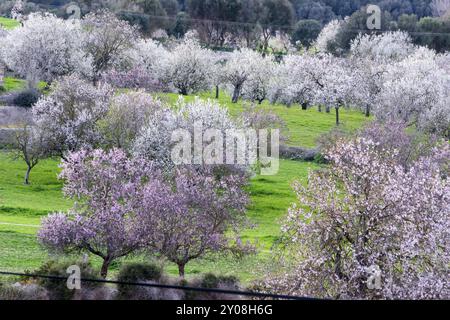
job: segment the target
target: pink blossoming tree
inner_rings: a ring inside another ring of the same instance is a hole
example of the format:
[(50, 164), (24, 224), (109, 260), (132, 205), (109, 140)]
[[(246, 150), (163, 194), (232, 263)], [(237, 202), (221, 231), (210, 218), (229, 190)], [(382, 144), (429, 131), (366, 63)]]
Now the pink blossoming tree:
[(57, 251), (72, 251), (83, 250), (103, 258), (103, 263), (101, 270), (101, 276), (106, 277), (109, 265), (116, 259), (127, 255), (142, 247), (144, 238), (143, 234), (148, 231), (149, 225), (142, 225), (141, 196), (144, 179), (150, 171), (140, 160), (127, 158), (125, 153), (116, 149), (108, 153), (100, 150), (91, 152), (83, 151), (70, 154), (62, 164), (62, 172), (60, 177), (65, 180), (64, 191), (65, 195), (75, 200), (76, 204), (68, 214), (62, 213), (55, 213), (43, 219), (42, 226), (38, 236), (42, 244)]
[[(449, 275), (450, 255), (450, 185), (445, 171), (449, 164), (450, 149), (448, 143), (438, 144), (429, 154), (418, 159), (408, 167), (398, 164), (395, 149), (385, 148), (369, 139), (359, 138), (348, 141), (342, 141), (328, 151), (328, 158), (331, 162), (330, 170), (311, 172), (307, 187), (295, 182), (294, 188), (300, 204), (291, 207), (283, 228), (286, 243), (291, 250), (296, 264), (283, 275), (276, 275), (265, 283), (271, 289), (292, 294), (331, 298), (372, 299), (429, 299), (450, 297)], [(380, 268), (380, 286), (370, 286), (374, 270)]]
[(208, 253), (229, 249), (243, 251), (247, 249), (236, 237), (231, 239), (244, 224), (247, 198), (242, 188), (246, 180), (238, 176), (228, 176), (219, 180), (212, 176), (189, 169), (178, 170), (170, 177), (160, 174), (150, 163), (140, 158), (127, 158), (126, 153), (116, 148), (108, 152), (100, 150), (71, 153), (62, 165), (61, 178), (65, 179), (64, 193), (77, 201), (70, 213), (55, 213), (44, 219), (38, 236), (41, 243), (50, 249), (63, 252), (86, 251), (103, 258), (101, 274), (104, 278), (112, 261), (140, 250), (145, 250), (164, 257), (178, 265), (180, 276), (184, 276), (184, 268), (187, 263)]

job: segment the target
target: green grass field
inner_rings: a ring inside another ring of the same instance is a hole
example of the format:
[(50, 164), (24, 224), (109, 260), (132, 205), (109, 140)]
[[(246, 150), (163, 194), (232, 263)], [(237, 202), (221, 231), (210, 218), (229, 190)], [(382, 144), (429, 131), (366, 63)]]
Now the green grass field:
[[(23, 181), (25, 170), (24, 163), (12, 159), (10, 155), (4, 151), (0, 153), (0, 269), (19, 271), (36, 269), (49, 257), (47, 252), (39, 246), (36, 236), (41, 219), (50, 212), (67, 210), (73, 204), (62, 196), (62, 182), (57, 179), (58, 170), (58, 160), (47, 160), (42, 162), (31, 172), (31, 186), (24, 186)], [(270, 260), (270, 249), (280, 235), (280, 221), (295, 198), (291, 186), (294, 179), (306, 183), (308, 170), (318, 168), (318, 164), (285, 160), (281, 160), (279, 174), (272, 176), (257, 176), (252, 179), (249, 189), (251, 204), (248, 209), (248, 216), (257, 227), (243, 232), (243, 240), (257, 243), (258, 253), (241, 259), (228, 256), (211, 256), (188, 264), (186, 271), (188, 278), (204, 271), (238, 276), (244, 283), (259, 277)], [(290, 139), (289, 144), (313, 147), (317, 138), (334, 127), (334, 114), (320, 113), (314, 109), (304, 111), (297, 107), (288, 107), (263, 103), (262, 108), (271, 109), (282, 117), (286, 122), (290, 131)], [(350, 130), (360, 127), (367, 120), (360, 112), (343, 110), (341, 116), (344, 127)], [(228, 107), (233, 115), (237, 115), (243, 108), (243, 103), (231, 104), (224, 94), (218, 102)], [(127, 260), (140, 261), (150, 259), (143, 254), (122, 260), (112, 265), (111, 275), (118, 271), (119, 266)], [(161, 98), (171, 103), (179, 99), (177, 94), (162, 94)], [(165, 264), (168, 274), (177, 275), (177, 269), (175, 265)], [(99, 266), (100, 261), (92, 256), (93, 265)], [(203, 94), (200, 98), (209, 98), (210, 94)], [(190, 96), (185, 99), (195, 99)]]
[(21, 24), (18, 21), (11, 19), (3, 17), (0, 17), (0, 25), (4, 28), (8, 30), (13, 29)]
[[(3, 81), (3, 88), (5, 93), (14, 91), (18, 91), (25, 88), (27, 84), (25, 80), (23, 80), (11, 77), (4, 77)], [(1, 91), (0, 91), (1, 94), (3, 92)]]
[[(286, 124), (289, 131), (289, 138), (288, 145), (296, 146), (311, 147), (315, 147), (317, 138), (335, 127), (335, 114), (333, 109), (330, 113), (322, 112), (318, 112), (316, 108), (311, 108), (307, 110), (302, 110), (297, 106), (286, 107), (285, 105), (278, 104), (274, 104), (264, 101), (260, 107), (272, 111), (280, 116)], [(369, 120), (360, 111), (341, 109), (340, 114), (341, 128), (351, 131), (359, 128), (362, 124)], [(248, 103), (241, 100), (235, 104), (231, 103), (231, 98), (227, 95), (222, 93), (217, 101), (222, 105), (227, 106), (232, 114), (236, 115), (244, 109), (244, 104)], [(175, 103), (180, 96), (176, 94), (161, 94), (161, 99), (166, 100), (171, 103)], [(215, 101), (213, 93), (206, 93), (199, 96), (204, 99), (211, 98)], [(188, 101), (192, 101), (195, 97), (189, 96), (184, 98)]]

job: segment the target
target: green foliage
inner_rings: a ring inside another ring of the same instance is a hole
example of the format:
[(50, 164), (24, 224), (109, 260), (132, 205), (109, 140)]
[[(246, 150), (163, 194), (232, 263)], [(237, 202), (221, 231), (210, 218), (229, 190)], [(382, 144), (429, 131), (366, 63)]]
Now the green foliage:
[[(211, 289), (220, 289), (235, 290), (239, 290), (239, 279), (233, 276), (216, 275), (212, 273), (207, 273), (202, 275), (199, 279), (195, 279), (190, 282), (185, 282), (185, 286), (190, 286)], [(192, 291), (186, 291), (185, 295), (185, 299), (190, 300), (224, 300), (230, 298), (223, 294), (222, 294)]]
[[(373, 32), (367, 28), (367, 20), (369, 16), (366, 12), (366, 8), (365, 7), (353, 13), (346, 21), (343, 26), (339, 31), (335, 39), (328, 49), (331, 52), (338, 54), (343, 54), (347, 52), (350, 48), (351, 41), (356, 38), (360, 34), (368, 34)], [(383, 11), (381, 15), (381, 31), (386, 31), (393, 30), (395, 26), (392, 20), (392, 17), (389, 12)]]
[(292, 36), (292, 40), (295, 44), (299, 40), (303, 46), (309, 47), (317, 38), (320, 33), (322, 26), (319, 21), (310, 19), (306, 20), (300, 20), (296, 25)]
[(419, 20), (415, 29), (421, 33), (412, 36), (415, 43), (419, 45), (426, 46), (430, 48), (434, 49), (439, 52), (444, 52), (450, 50), (450, 17), (446, 19), (426, 17)]
[(234, 287), (238, 287), (239, 280), (236, 277), (232, 276), (218, 276), (214, 274), (210, 273), (206, 273), (208, 274), (203, 275), (200, 284), (202, 288), (218, 288), (221, 284)]

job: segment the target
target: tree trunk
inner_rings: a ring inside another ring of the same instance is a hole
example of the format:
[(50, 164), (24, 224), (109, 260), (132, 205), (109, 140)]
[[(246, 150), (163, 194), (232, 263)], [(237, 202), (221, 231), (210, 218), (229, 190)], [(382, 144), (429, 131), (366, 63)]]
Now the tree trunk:
[(182, 278), (184, 278), (185, 274), (185, 263), (178, 263), (179, 276)]
[(327, 112), (325, 113), (330, 113), (331, 112), (330, 107), (326, 106), (325, 111)]
[(307, 102), (306, 104), (305, 102), (301, 104), (301, 109), (303, 110), (307, 110)]
[(366, 117), (370, 117), (370, 108), (368, 105), (365, 109), (365, 115)]
[(110, 263), (111, 263), (111, 261), (108, 257), (103, 259), (103, 263), (101, 269), (101, 274), (100, 274), (103, 279), (106, 279)]
[(319, 104), (318, 107), (318, 111), (321, 112), (322, 112), (322, 105)]
[(219, 99), (220, 89), (219, 90), (219, 85), (216, 85), (216, 89), (215, 98), (218, 99)]
[(236, 86), (235, 86), (232, 98), (232, 103), (237, 103), (240, 95), (241, 87), (240, 85)]
[(340, 123), (339, 116), (339, 107), (337, 107), (335, 108), (336, 116), (336, 124), (338, 127)]
[(31, 173), (32, 167), (30, 166), (28, 166), (25, 177), (24, 183), (25, 185), (29, 185), (30, 184), (29, 181), (30, 171)]
[(97, 87), (100, 77), (100, 76), (96, 71), (95, 73), (92, 80), (94, 88), (95, 87)]

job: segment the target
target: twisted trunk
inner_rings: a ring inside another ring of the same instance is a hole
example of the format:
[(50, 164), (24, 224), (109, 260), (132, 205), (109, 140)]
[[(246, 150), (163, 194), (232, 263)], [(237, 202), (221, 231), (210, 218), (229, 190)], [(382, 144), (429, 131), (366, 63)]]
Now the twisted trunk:
[(29, 185), (30, 184), (29, 181), (30, 171), (31, 173), (32, 168), (29, 164), (27, 170), (28, 171), (26, 171), (24, 183), (25, 185)]

